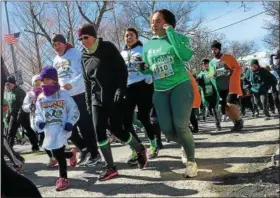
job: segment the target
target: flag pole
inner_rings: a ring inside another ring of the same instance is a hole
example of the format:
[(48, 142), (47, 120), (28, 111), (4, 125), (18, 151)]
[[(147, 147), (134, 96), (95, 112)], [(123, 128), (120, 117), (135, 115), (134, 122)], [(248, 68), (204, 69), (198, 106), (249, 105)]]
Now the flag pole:
[[(15, 75), (17, 70), (16, 59), (14, 51), (14, 48), (12, 44), (10, 45), (11, 47), (12, 56), (14, 69), (14, 73)], [(7, 6), (7, 1), (5, 1), (5, 8), (7, 21), (8, 29), (8, 33), (11, 34), (10, 26), (9, 21), (8, 11)]]

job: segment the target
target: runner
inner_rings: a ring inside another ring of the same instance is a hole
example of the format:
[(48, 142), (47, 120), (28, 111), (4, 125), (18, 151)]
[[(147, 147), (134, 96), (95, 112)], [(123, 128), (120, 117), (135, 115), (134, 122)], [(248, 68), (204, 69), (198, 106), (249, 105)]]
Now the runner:
[(203, 92), (203, 95), (204, 99), (207, 103), (207, 105), (209, 109), (209, 111), (213, 111), (213, 113), (216, 123), (216, 129), (217, 131), (221, 131), (220, 119), (218, 113), (218, 107), (220, 99), (218, 89), (216, 83), (216, 81), (211, 74), (215, 72), (213, 71), (210, 71), (211, 68), (213, 70), (213, 66), (209, 68), (209, 59), (203, 59), (202, 61), (202, 65), (203, 69), (198, 75), (198, 83), (201, 88), (202, 88), (201, 92)]
[(111, 42), (105, 41), (101, 38), (98, 38), (94, 27), (92, 24), (83, 24), (78, 30), (78, 36), (84, 47), (83, 51), (82, 60), (84, 70), (83, 72), (86, 85), (86, 101), (88, 110), (92, 115), (93, 122), (98, 141), (98, 144), (105, 160), (107, 164), (106, 169), (100, 174), (99, 179), (102, 182), (118, 175), (117, 169), (114, 163), (109, 140), (106, 134), (106, 130), (108, 125), (108, 118), (110, 121), (110, 127), (111, 131), (118, 139), (132, 147), (137, 152), (139, 168), (142, 169), (146, 167), (148, 159), (146, 148), (136, 140), (136, 138), (126, 131), (122, 130), (121, 104), (123, 101), (125, 90), (126, 92), (128, 74), (127, 67), (121, 55), (115, 46)]
[[(210, 73), (211, 76), (216, 75), (217, 79), (216, 78), (218, 90), (220, 90), (220, 97), (224, 100), (226, 93), (226, 89), (228, 86), (227, 102), (225, 107), (225, 112), (228, 117), (233, 121), (234, 127), (230, 131), (240, 131), (243, 127), (243, 121), (240, 116), (240, 111), (237, 105), (238, 100), (238, 96), (242, 96), (241, 84), (240, 86), (241, 80), (241, 67), (237, 61), (232, 55), (228, 54), (223, 54), (221, 51), (221, 43), (215, 40), (211, 45), (212, 53), (214, 57), (209, 63), (209, 67), (214, 68), (210, 70), (214, 71), (214, 73)], [(219, 89), (219, 85), (224, 85), (224, 89)], [(218, 83), (219, 80), (223, 81)], [(221, 68), (221, 71), (217, 70)]]
[[(138, 33), (136, 29), (132, 28), (127, 28), (124, 35), (125, 47), (121, 54), (127, 66), (128, 72), (128, 76), (126, 93), (126, 97), (124, 107), (124, 127), (126, 131), (131, 133), (135, 137), (139, 143), (143, 144), (142, 143), (135, 131), (133, 127), (133, 123), (134, 111), (137, 105), (138, 110), (137, 115), (138, 119), (144, 127), (150, 142), (150, 153), (149, 158), (152, 159), (158, 157), (158, 148), (156, 144), (155, 134), (150, 119), (150, 115), (152, 108), (153, 84), (151, 75), (145, 75), (141, 73), (138, 69), (138, 64), (143, 64), (142, 57), (141, 59), (143, 44), (138, 39)], [(137, 155), (135, 150), (132, 150), (132, 154), (129, 159), (127, 163), (132, 165), (137, 163)]]
[[(22, 107), (23, 111), (30, 114), (30, 124), (32, 129), (36, 132), (38, 132), (38, 130), (36, 127), (35, 122), (35, 118), (36, 102), (38, 97), (42, 92), (41, 86), (40, 75), (34, 75), (32, 79), (32, 83), (33, 89), (26, 94)], [(57, 164), (57, 160), (55, 159), (50, 151), (45, 149), (46, 152), (50, 159), (48, 165), (48, 167), (53, 167)], [(42, 138), (41, 142), (44, 138), (44, 133), (39, 133), (41, 139)]]
[(148, 65), (143, 73), (149, 73), (153, 75), (155, 93), (154, 91), (153, 101), (156, 109), (160, 127), (167, 138), (176, 142), (183, 146), (188, 158), (187, 166), (184, 175), (186, 177), (195, 177), (197, 174), (197, 165), (195, 161), (194, 150), (194, 139), (189, 126), (190, 117), (194, 98), (194, 93), (189, 74), (187, 72), (183, 61), (189, 61), (193, 54), (193, 53), (189, 46), (189, 38), (175, 32), (176, 20), (174, 14), (168, 10), (162, 9), (154, 12), (151, 17), (151, 27), (154, 37), (145, 44), (143, 50), (143, 60)]
[(255, 105), (255, 102), (252, 91), (251, 90), (251, 85), (249, 81), (245, 78), (246, 74), (247, 73), (249, 69), (247, 68), (244, 72), (244, 74), (241, 79), (242, 90), (241, 103), (241, 112), (243, 117), (245, 117), (246, 113), (246, 108), (249, 108), (252, 112), (252, 117), (258, 117), (259, 115), (259, 111), (257, 105)]
[(6, 122), (9, 123), (8, 130), (8, 142), (12, 149), (13, 148), (15, 139), (18, 129), (20, 125), (25, 129), (28, 137), (32, 146), (32, 151), (34, 152), (38, 152), (39, 150), (38, 142), (37, 137), (35, 133), (30, 126), (29, 115), (23, 111), (22, 110), (22, 105), (26, 94), (25, 91), (18, 86), (16, 84), (16, 80), (14, 76), (10, 76), (7, 80), (6, 84), (5, 84), (8, 91), (5, 94), (5, 99), (7, 100), (9, 108), (7, 113)]
[(252, 70), (246, 78), (250, 82), (252, 87), (251, 89), (253, 93), (255, 99), (258, 105), (262, 110), (263, 108), (263, 113), (265, 116), (265, 120), (267, 120), (271, 117), (268, 110), (268, 92), (271, 87), (277, 84), (277, 80), (276, 79), (269, 71), (264, 68), (260, 67), (259, 63), (257, 59), (252, 59), (250, 63), (251, 70)]
[(58, 75), (56, 69), (49, 66), (43, 68), (40, 74), (40, 79), (42, 82), (41, 89), (42, 87), (42, 94), (39, 95), (36, 104), (35, 120), (36, 128), (40, 129), (39, 133), (40, 132), (44, 131), (45, 137), (43, 144), (43, 148), (52, 152), (54, 156), (58, 162), (59, 168), (59, 177), (56, 182), (56, 190), (60, 191), (64, 190), (68, 188), (70, 183), (67, 177), (67, 167), (66, 158), (70, 160), (70, 166), (75, 167), (77, 163), (76, 154), (76, 148), (72, 149), (71, 152), (65, 152), (65, 146), (68, 146), (67, 141), (70, 137), (72, 132), (73, 127), (78, 120), (80, 114), (77, 106), (75, 102), (65, 90), (61, 90), (58, 81)]
[[(93, 166), (101, 161), (101, 157), (98, 151), (96, 137), (94, 132), (92, 120), (87, 109), (85, 102), (85, 86), (83, 77), (82, 72), (82, 66), (81, 61), (82, 53), (78, 50), (74, 48), (71, 44), (67, 43), (65, 37), (60, 34), (53, 34), (52, 40), (53, 46), (57, 54), (53, 62), (53, 66), (57, 69), (59, 82), (63, 89), (68, 91), (76, 103), (79, 109), (80, 113), (80, 117), (77, 123), (73, 129), (72, 136), (70, 139), (81, 151), (80, 159), (77, 165), (84, 166)], [(79, 132), (81, 132), (82, 138), (80, 137)]]
[(273, 73), (273, 75), (277, 80), (277, 84), (273, 86), (272, 87), (269, 91), (268, 94), (268, 100), (270, 108), (273, 114), (275, 114), (275, 106), (278, 112), (279, 115), (280, 113), (280, 108), (279, 93), (278, 86), (276, 86), (280, 83), (280, 79), (278, 73), (276, 71), (272, 70), (270, 66), (266, 66), (266, 68), (272, 75)]

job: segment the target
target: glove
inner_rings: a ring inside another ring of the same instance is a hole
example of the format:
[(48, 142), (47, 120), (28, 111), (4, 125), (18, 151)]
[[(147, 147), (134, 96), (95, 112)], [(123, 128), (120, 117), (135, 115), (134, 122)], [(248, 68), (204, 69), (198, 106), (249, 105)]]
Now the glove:
[(123, 98), (123, 94), (121, 90), (122, 89), (117, 89), (114, 97), (114, 103), (120, 103)]
[(30, 108), (31, 112), (35, 112), (36, 108), (36, 107), (35, 105), (33, 101), (30, 105), (29, 110)]
[(70, 132), (72, 131), (73, 127), (74, 126), (70, 123), (68, 121), (65, 125), (64, 130)]
[(38, 125), (39, 129), (42, 130), (45, 128), (46, 124), (45, 122), (39, 122)]

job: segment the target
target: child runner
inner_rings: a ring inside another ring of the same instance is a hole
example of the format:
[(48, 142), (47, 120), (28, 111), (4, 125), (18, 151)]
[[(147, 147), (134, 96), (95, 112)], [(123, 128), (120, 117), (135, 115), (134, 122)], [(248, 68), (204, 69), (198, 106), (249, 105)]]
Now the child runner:
[[(40, 86), (41, 85), (40, 76), (39, 74), (32, 77), (32, 83), (33, 89), (27, 93), (24, 99), (22, 107), (23, 111), (30, 114), (30, 124), (32, 129), (36, 132), (38, 131), (38, 130), (35, 125), (35, 116), (36, 104), (35, 106), (38, 97), (42, 92), (42, 90)], [(56, 161), (54, 157), (53, 159), (52, 153), (48, 150), (45, 150), (50, 159), (48, 165), (48, 167), (54, 167), (57, 163), (57, 159)], [(40, 138), (44, 139), (44, 133), (40, 133)]]
[(64, 90), (60, 90), (60, 86), (58, 83), (58, 77), (56, 69), (49, 66), (47, 66), (42, 69), (40, 76), (40, 80), (42, 81), (41, 89), (42, 87), (42, 94), (39, 95), (36, 103), (35, 120), (36, 127), (41, 131), (44, 131), (45, 137), (42, 147), (52, 152), (54, 156), (58, 162), (59, 168), (59, 177), (56, 182), (56, 190), (59, 191), (67, 189), (69, 186), (69, 181), (67, 177), (67, 167), (66, 158), (70, 159), (70, 166), (75, 167), (77, 163), (76, 154), (76, 148), (72, 149), (71, 152), (65, 152), (65, 146), (67, 146), (67, 140), (71, 135), (73, 127), (78, 120), (80, 114), (78, 108), (76, 104), (70, 95)]

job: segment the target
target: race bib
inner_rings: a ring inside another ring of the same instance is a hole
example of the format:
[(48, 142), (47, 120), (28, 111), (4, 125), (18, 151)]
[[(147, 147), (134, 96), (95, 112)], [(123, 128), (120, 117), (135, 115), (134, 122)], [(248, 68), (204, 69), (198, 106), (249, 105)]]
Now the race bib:
[(205, 86), (205, 90), (206, 94), (205, 92), (206, 95), (211, 95), (213, 93), (213, 89), (212, 85), (209, 85)]
[(151, 67), (155, 68), (153, 70), (153, 75), (155, 80), (161, 79), (174, 75), (174, 72), (171, 64), (161, 63), (163, 64), (155, 64)]

